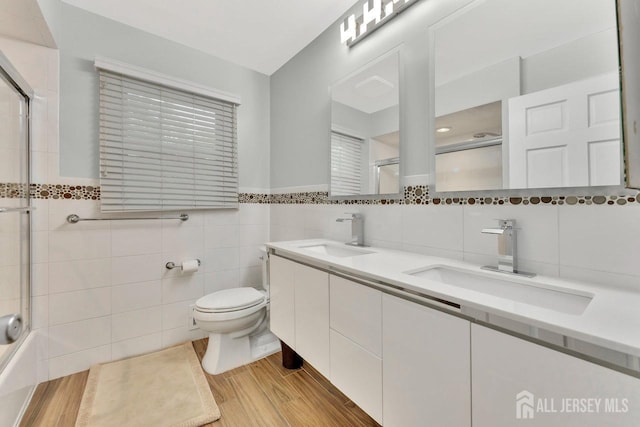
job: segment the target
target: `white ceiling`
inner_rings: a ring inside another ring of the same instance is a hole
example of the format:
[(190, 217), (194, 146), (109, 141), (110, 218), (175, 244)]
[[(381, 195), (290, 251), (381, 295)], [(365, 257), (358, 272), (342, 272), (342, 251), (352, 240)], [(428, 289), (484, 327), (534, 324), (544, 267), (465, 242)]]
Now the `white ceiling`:
[[(273, 73), (313, 40), (355, 4), (354, 0), (71, 0), (61, 0), (69, 4), (199, 50), (268, 75)], [(336, 43), (340, 42), (338, 33), (336, 33)]]

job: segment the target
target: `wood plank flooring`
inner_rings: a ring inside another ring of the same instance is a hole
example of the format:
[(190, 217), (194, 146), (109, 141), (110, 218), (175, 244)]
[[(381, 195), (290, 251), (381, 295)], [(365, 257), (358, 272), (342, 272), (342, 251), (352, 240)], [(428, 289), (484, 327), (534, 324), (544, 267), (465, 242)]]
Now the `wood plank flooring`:
[[(204, 373), (223, 416), (217, 421), (206, 426), (210, 427), (293, 426), (379, 426), (376, 422), (338, 390), (325, 378), (308, 364), (298, 370), (287, 370), (281, 366), (281, 354), (277, 353), (248, 365), (215, 376)], [(89, 371), (85, 371), (40, 384), (37, 388), (20, 425), (24, 427), (70, 427), (74, 426)], [(201, 360), (207, 346), (207, 338), (193, 342), (196, 353)]]

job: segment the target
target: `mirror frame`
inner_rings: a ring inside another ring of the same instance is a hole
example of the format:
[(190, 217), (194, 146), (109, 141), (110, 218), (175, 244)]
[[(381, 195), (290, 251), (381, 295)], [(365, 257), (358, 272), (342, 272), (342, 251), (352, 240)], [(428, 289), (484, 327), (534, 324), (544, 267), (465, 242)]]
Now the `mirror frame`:
[[(329, 124), (326, 138), (329, 143), (328, 172), (328, 196), (329, 200), (341, 201), (352, 200), (402, 200), (404, 197), (404, 171), (405, 167), (403, 158), (406, 150), (404, 140), (404, 136), (406, 132), (402, 115), (404, 108), (405, 99), (403, 95), (403, 90), (405, 86), (405, 78), (403, 54), (403, 45), (399, 45), (376, 57), (368, 61), (343, 77), (329, 85), (328, 89), (330, 106)], [(331, 115), (332, 91), (334, 87), (348, 80), (354, 76), (370, 67), (372, 65), (393, 55), (397, 55), (398, 65), (398, 91), (399, 99), (398, 106), (399, 110), (398, 117), (400, 139), (399, 146), (399, 187), (397, 193), (374, 194), (332, 195), (331, 190), (331, 133), (333, 129), (333, 125)]]
[[(621, 2), (629, 3), (629, 8), (633, 7), (631, 4), (634, 0), (616, 0), (616, 10), (618, 33), (619, 66), (618, 75), (620, 83), (621, 98), (620, 102), (621, 114), (621, 139), (622, 137), (620, 184), (612, 186), (566, 187), (540, 188), (505, 189), (454, 191), (437, 191), (435, 169), (436, 163), (435, 154), (436, 150), (435, 133), (435, 55), (436, 48), (435, 39), (435, 33), (438, 29), (472, 9), (485, 0), (473, 0), (463, 7), (455, 11), (429, 27), (428, 31), (429, 79), (429, 104), (427, 121), (429, 129), (427, 145), (428, 186), (430, 198), (455, 198), (462, 199), (466, 198), (499, 197), (527, 197), (538, 196), (543, 197), (566, 196), (625, 195), (635, 195), (636, 192), (631, 191), (627, 185), (627, 138), (624, 102), (625, 97), (624, 74), (622, 67), (624, 62), (621, 50), (622, 43), (621, 28)], [(634, 70), (640, 72), (640, 54), (634, 57), (636, 67), (627, 72), (631, 75)], [(640, 186), (640, 141), (638, 141), (638, 178)], [(636, 101), (637, 112), (640, 112), (640, 104)], [(637, 93), (640, 97), (640, 85), (637, 89)]]
[(640, 84), (637, 77), (640, 73), (640, 53), (637, 45), (640, 41), (640, 9), (637, 1), (629, 0), (617, 0), (619, 53), (620, 59), (622, 97), (623, 148), (624, 152), (625, 186), (630, 189), (640, 189), (640, 135), (638, 131), (638, 122), (640, 118)]

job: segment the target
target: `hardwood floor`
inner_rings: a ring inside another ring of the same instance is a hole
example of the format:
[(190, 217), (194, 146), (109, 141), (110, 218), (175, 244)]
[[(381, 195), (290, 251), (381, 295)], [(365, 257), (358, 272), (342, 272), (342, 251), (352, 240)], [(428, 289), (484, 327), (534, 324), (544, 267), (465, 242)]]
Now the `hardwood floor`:
[[(281, 355), (278, 353), (248, 365), (214, 376), (205, 374), (222, 416), (217, 422), (206, 425), (210, 427), (289, 426), (378, 426), (378, 424), (338, 390), (325, 378), (308, 364), (298, 370), (287, 370), (281, 366)], [(74, 426), (89, 371), (85, 371), (44, 383), (38, 386), (20, 425), (27, 427), (43, 426), (70, 427)], [(201, 360), (206, 349), (207, 338), (193, 342), (194, 349)]]

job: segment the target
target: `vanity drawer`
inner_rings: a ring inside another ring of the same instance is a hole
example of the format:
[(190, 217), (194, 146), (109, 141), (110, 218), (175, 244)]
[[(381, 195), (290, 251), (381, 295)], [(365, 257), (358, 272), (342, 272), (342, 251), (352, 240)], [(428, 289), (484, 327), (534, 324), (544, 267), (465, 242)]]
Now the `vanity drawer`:
[(336, 331), (331, 329), (330, 334), (331, 358), (331, 382), (355, 403), (379, 423), (382, 423), (382, 362), (381, 358), (368, 351)]
[(382, 357), (382, 293), (377, 290), (355, 282), (330, 274), (330, 327), (378, 357)]

